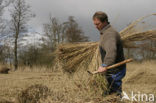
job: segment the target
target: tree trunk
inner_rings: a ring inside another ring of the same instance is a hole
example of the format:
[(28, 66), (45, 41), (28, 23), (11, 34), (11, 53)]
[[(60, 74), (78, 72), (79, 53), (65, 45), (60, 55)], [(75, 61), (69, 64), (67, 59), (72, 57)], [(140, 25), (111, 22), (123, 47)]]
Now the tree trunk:
[(15, 38), (14, 53), (14, 70), (17, 70), (18, 68), (18, 64), (17, 51), (17, 43), (18, 37), (18, 33), (16, 33)]

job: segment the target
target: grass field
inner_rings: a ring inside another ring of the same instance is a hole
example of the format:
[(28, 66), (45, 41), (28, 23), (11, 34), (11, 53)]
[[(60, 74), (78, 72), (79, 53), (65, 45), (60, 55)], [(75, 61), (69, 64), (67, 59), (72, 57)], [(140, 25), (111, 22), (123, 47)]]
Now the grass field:
[[(50, 94), (47, 98), (41, 99), (39, 103), (120, 103), (113, 95), (111, 96), (103, 97), (96, 92), (93, 92), (95, 91), (89, 89), (84, 78), (86, 78), (86, 73), (82, 72), (80, 72), (76, 74), (72, 77), (67, 74), (65, 74), (59, 70), (55, 71), (56, 72), (48, 70), (44, 67), (39, 69), (36, 67), (32, 69), (26, 67), (23, 71), (22, 68), (15, 72), (11, 72), (8, 74), (0, 74), (0, 103), (16, 103), (17, 101), (17, 96), (19, 93), (32, 85), (37, 84), (43, 85), (47, 86), (50, 90)], [(123, 80), (123, 91), (124, 91), (129, 95), (131, 95), (132, 90), (133, 92), (143, 94), (141, 93), (154, 94), (156, 97), (156, 61), (145, 61), (141, 63), (136, 62), (130, 63), (127, 66), (127, 72), (126, 76)], [(130, 101), (126, 101), (124, 102), (120, 102), (123, 103), (131, 103)], [(136, 103), (138, 102), (133, 102)]]

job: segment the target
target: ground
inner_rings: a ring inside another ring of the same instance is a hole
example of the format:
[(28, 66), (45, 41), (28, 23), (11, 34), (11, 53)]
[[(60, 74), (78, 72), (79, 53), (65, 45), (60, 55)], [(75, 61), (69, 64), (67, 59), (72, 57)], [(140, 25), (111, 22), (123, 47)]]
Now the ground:
[[(74, 74), (77, 76), (71, 77), (73, 76), (68, 76), (68, 74), (64, 74), (63, 72), (59, 71), (55, 72), (50, 70), (40, 69), (39, 70), (37, 66), (35, 69), (26, 69), (22, 70), (22, 69), (15, 72), (9, 72), (9, 74), (0, 74), (0, 103), (8, 103), (6, 102), (2, 102), (2, 100), (5, 101), (9, 101), (13, 103), (15, 103), (17, 98), (17, 96), (19, 93), (32, 85), (37, 84), (44, 85), (48, 87), (51, 91), (52, 94), (48, 97), (46, 99), (43, 103), (121, 103), (131, 103), (131, 101), (127, 100), (122, 101), (122, 102), (112, 95), (111, 96), (103, 97), (98, 95), (94, 95), (87, 87), (85, 83), (82, 78), (85, 78), (85, 72), (82, 76), (82, 74)], [(145, 61), (143, 62), (137, 62), (129, 63), (127, 66), (127, 72), (126, 76), (123, 80), (123, 91), (129, 96), (131, 96), (132, 92), (136, 94), (138, 97), (138, 95), (147, 94), (148, 98), (151, 96), (148, 94), (153, 94), (155, 97), (155, 101), (156, 101), (156, 61)], [(156, 103), (156, 102), (152, 102), (150, 103)], [(137, 97), (137, 101), (139, 100)], [(133, 103), (137, 103), (136, 101)], [(138, 102), (141, 103), (143, 102)]]

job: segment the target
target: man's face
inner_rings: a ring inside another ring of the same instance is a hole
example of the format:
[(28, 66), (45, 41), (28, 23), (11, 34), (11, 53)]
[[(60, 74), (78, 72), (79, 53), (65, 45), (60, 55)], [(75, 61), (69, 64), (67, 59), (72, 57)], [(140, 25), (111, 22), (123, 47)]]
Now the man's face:
[(99, 19), (95, 18), (93, 20), (95, 26), (98, 30), (102, 30), (104, 27), (106, 23), (104, 22), (103, 24)]

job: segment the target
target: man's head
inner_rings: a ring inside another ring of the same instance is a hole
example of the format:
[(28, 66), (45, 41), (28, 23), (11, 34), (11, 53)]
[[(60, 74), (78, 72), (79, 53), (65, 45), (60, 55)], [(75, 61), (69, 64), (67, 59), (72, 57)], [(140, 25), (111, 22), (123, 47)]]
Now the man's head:
[(101, 11), (99, 11), (97, 12), (93, 15), (93, 20), (94, 24), (98, 30), (102, 30), (108, 23), (109, 25), (108, 18), (107, 14)]

